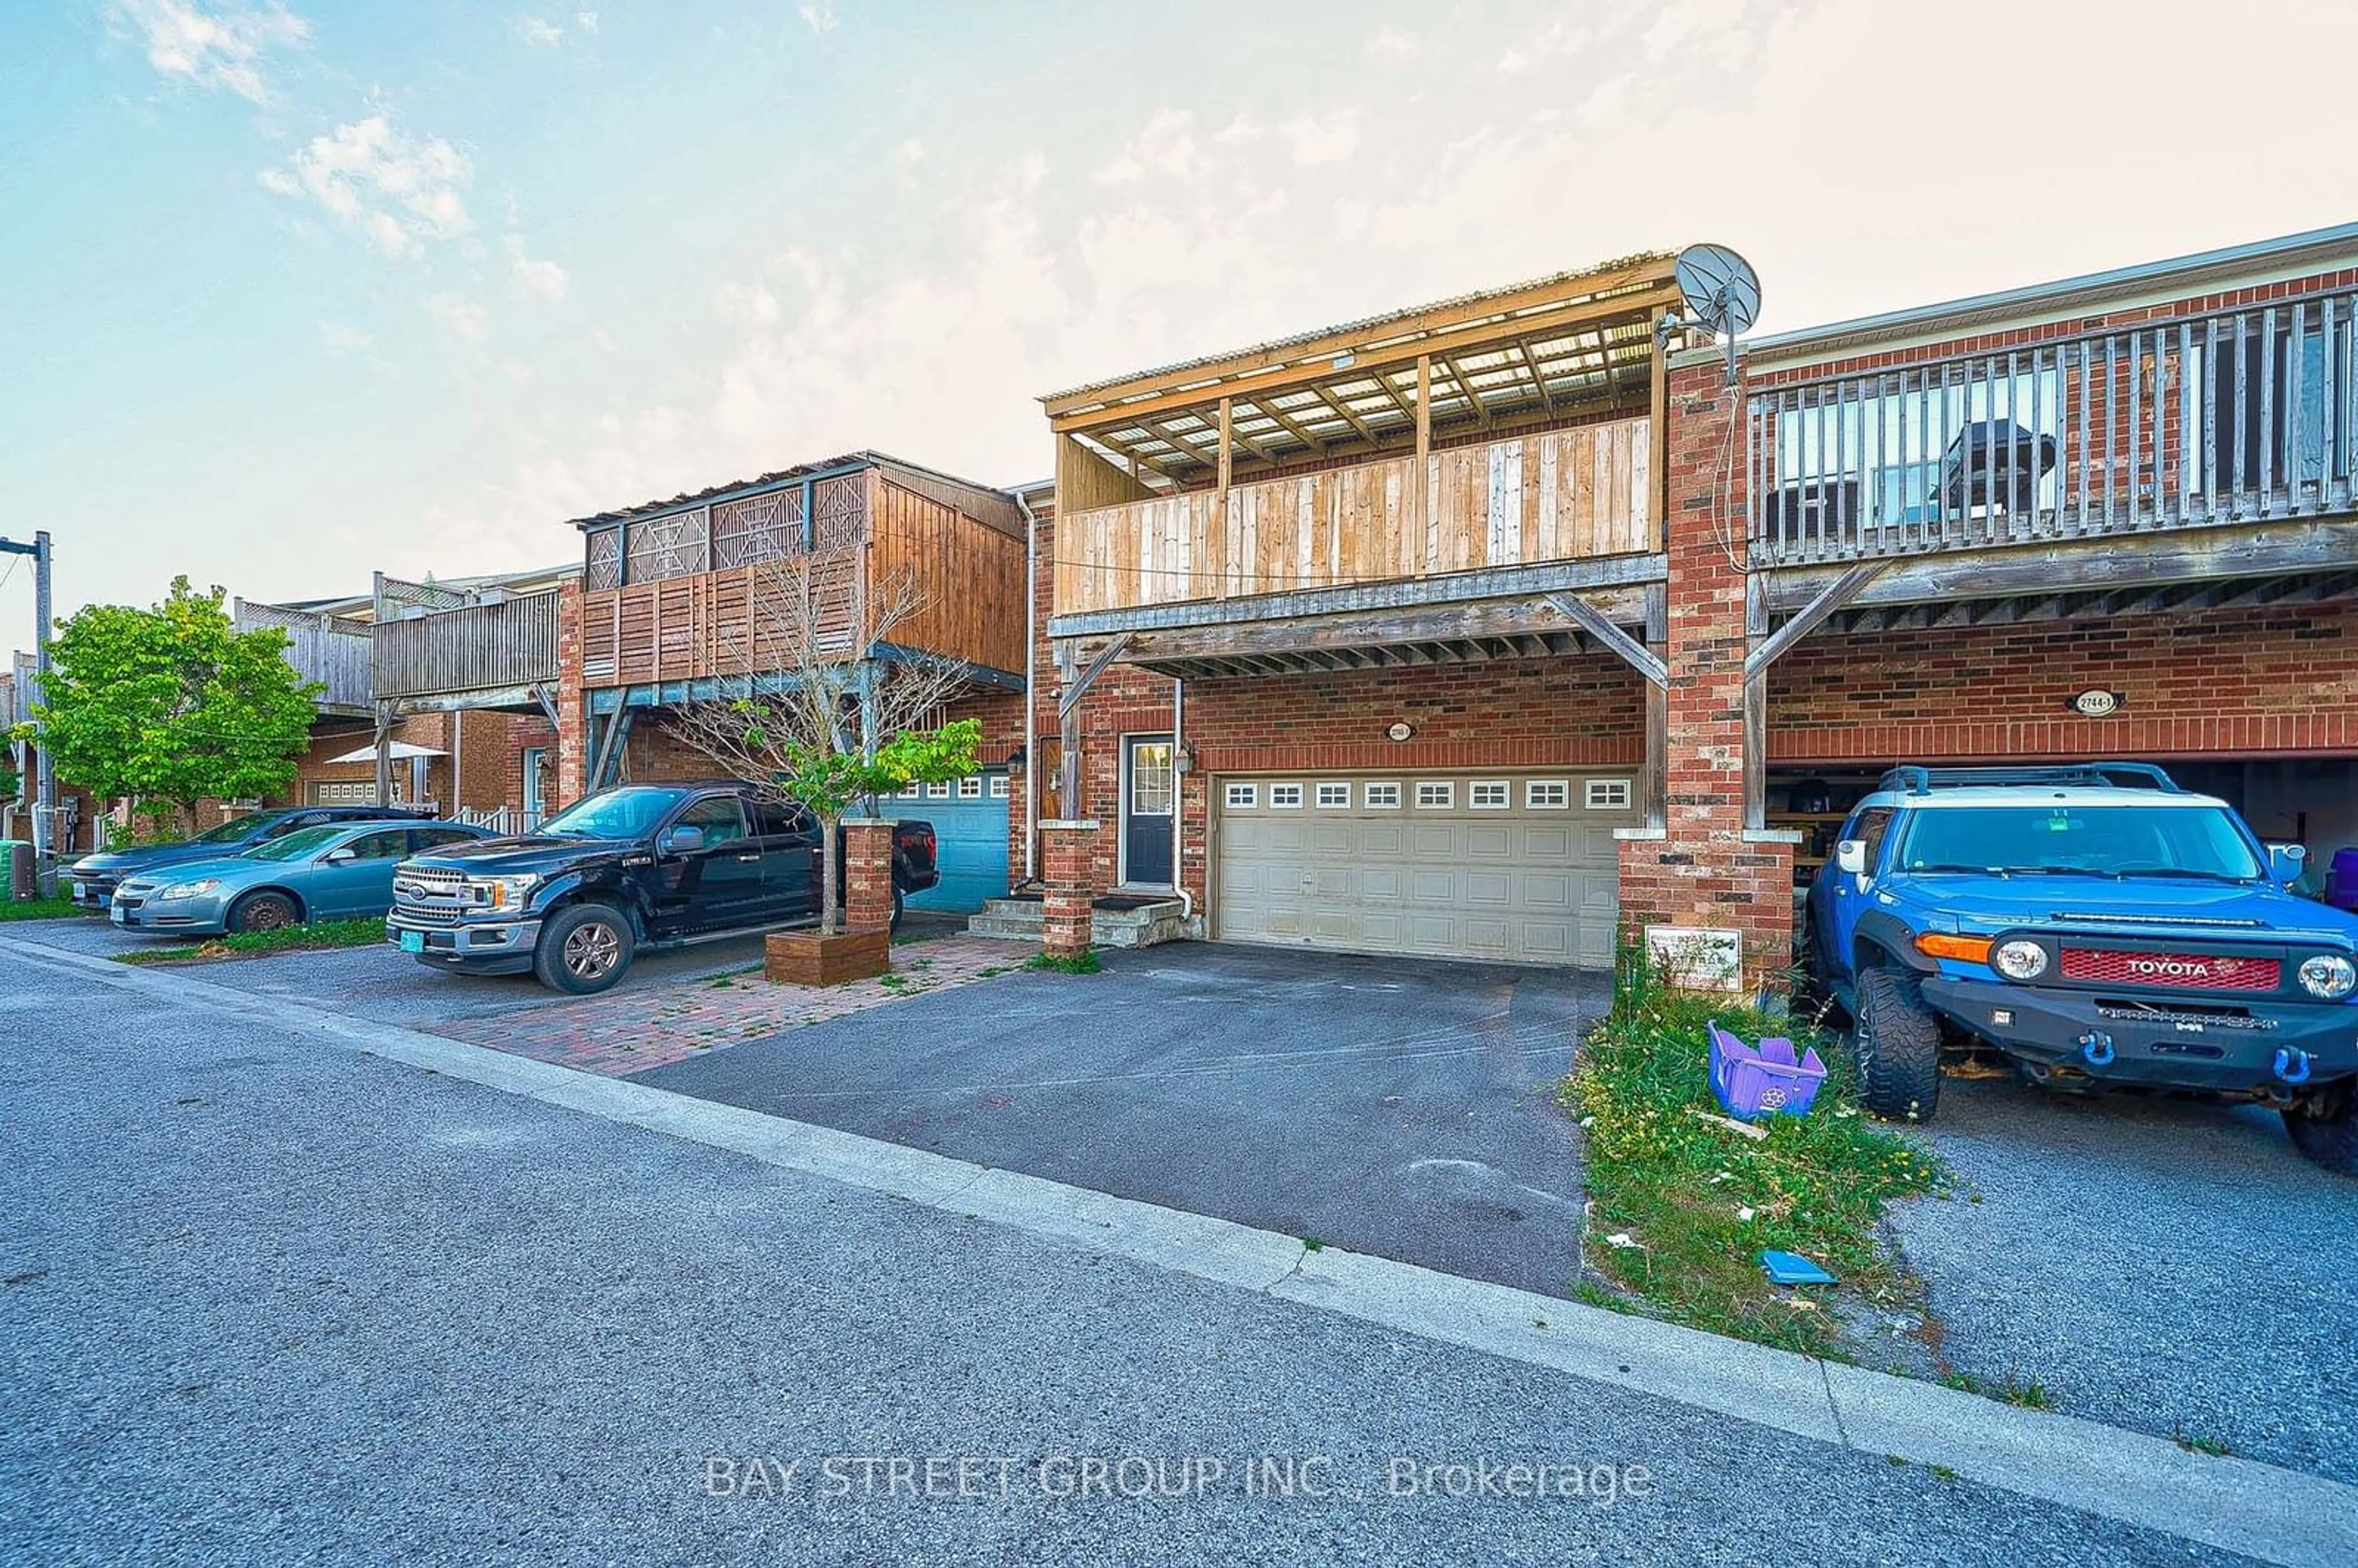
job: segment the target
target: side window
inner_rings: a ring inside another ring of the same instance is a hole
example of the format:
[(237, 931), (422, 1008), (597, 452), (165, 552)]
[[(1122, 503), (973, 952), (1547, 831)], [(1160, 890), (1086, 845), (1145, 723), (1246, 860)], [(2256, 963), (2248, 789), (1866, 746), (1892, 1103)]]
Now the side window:
[(282, 819), (265, 829), (261, 836), (262, 841), (275, 839), (300, 828), (319, 825), (327, 819), (324, 814), (299, 814)]
[(407, 853), (408, 831), (397, 829), (369, 834), (351, 841), (349, 845), (358, 861), (368, 861), (400, 859)]
[(763, 837), (794, 836), (806, 830), (808, 823), (799, 807), (769, 801), (753, 801), (746, 803), (754, 834)]
[(1882, 845), (1896, 815), (1894, 808), (1886, 806), (1864, 809), (1855, 816), (1849, 826), (1847, 836), (1860, 839), (1865, 843), (1866, 862), (1870, 870), (1877, 866)]
[(479, 836), (458, 828), (440, 827), (413, 830), (410, 836), (414, 850), (420, 852), (451, 843), (475, 840)]
[(676, 826), (697, 827), (702, 831), (707, 849), (745, 838), (745, 824), (740, 803), (734, 796), (707, 797), (691, 805), (677, 820)]

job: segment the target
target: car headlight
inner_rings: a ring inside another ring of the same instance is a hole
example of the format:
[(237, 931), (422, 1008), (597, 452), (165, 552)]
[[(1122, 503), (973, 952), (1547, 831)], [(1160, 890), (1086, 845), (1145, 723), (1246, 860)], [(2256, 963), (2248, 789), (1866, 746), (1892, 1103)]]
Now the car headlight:
[(166, 886), (157, 896), (165, 901), (198, 897), (212, 891), (220, 885), (218, 879), (206, 878)]
[(2338, 1000), (2349, 996), (2358, 986), (2358, 968), (2348, 958), (2332, 955), (2321, 955), (2306, 959), (2299, 967), (2298, 973), (2300, 985), (2312, 995), (2323, 1000)]
[(471, 902), (478, 908), (495, 911), (518, 909), (525, 905), (531, 891), (541, 880), (536, 874), (469, 879), (468, 885)]
[(2026, 981), (2037, 979), (2046, 971), (2050, 961), (2046, 949), (2037, 942), (2017, 938), (1998, 944), (1993, 950), (1991, 958), (1992, 966), (2010, 980)]

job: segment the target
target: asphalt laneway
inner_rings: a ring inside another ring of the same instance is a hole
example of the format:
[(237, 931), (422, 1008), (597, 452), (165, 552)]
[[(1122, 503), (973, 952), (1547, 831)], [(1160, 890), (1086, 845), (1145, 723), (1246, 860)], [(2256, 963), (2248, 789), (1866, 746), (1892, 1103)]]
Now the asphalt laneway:
[(1901, 1205), (1893, 1219), (1909, 1261), (1927, 1281), (1947, 1354), (1956, 1368), (1993, 1384), (2036, 1379), (2070, 1412), (2138, 1430), (2228, 1446), (2233, 1452), (2348, 1481), (2358, 1481), (2358, 1273), (2353, 1267), (2353, 1237), (2358, 1237), (2358, 1182), (2329, 1173), (2297, 1155), (2273, 1111), (2121, 1097), (2079, 1101), (2005, 1080), (1947, 1082), (1927, 1140), (1981, 1199)]
[[(0, 1557), (39, 1563), (921, 1563), (1381, 1562), (1992, 1564), (2236, 1561), (2052, 1506), (1370, 1325), (1264, 1294), (1151, 1270), (455, 1080), (207, 1009), (16, 961), (0, 995), (13, 1076), (0, 1126)], [(1649, 1496), (1595, 1502), (1386, 1495), (1395, 1462), (1644, 1465)], [(1174, 1497), (1067, 1497), (1087, 1459), (1225, 1463), (1224, 1478)], [(895, 1494), (891, 1470), (838, 1463), (847, 1496), (814, 1496), (826, 1455), (984, 1461), (974, 1496)], [(1295, 1460), (1326, 1496), (1247, 1496), (1238, 1476), (1253, 1455)], [(746, 1476), (760, 1459), (778, 1495), (715, 1497), (709, 1477)]]
[(1185, 944), (1106, 955), (1103, 976), (1013, 976), (745, 1044), (640, 1076), (653, 1086), (1499, 1283), (1563, 1295), (1577, 1278), (1581, 1182), (1574, 1130), (1552, 1098), (1582, 1032), (1607, 1002), (1604, 977), (1531, 968), (1387, 960)]

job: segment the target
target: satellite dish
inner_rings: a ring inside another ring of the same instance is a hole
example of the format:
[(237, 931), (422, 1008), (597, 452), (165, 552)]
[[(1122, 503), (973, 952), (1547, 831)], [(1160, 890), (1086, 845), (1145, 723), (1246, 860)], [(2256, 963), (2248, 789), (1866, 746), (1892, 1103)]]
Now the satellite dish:
[(1741, 255), (1726, 246), (1704, 243), (1689, 246), (1676, 257), (1674, 272), (1686, 308), (1698, 323), (1720, 336), (1738, 336), (1757, 320), (1762, 294), (1758, 274)]
[[(1762, 297), (1758, 273), (1739, 254), (1725, 246), (1701, 243), (1683, 249), (1675, 259), (1674, 273), (1690, 321), (1719, 337), (1726, 346), (1730, 384), (1735, 384), (1736, 339), (1757, 320)], [(1663, 328), (1673, 326), (1666, 319)]]

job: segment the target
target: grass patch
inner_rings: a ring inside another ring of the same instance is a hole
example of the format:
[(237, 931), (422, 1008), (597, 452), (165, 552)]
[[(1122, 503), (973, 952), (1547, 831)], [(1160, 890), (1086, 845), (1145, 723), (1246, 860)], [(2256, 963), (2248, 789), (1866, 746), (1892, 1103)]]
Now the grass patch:
[(1879, 1224), (1890, 1201), (1934, 1190), (1944, 1175), (1931, 1155), (1872, 1122), (1856, 1107), (1844, 1057), (1825, 1039), (1815, 1040), (1831, 1070), (1809, 1117), (1765, 1121), (1768, 1137), (1756, 1141), (1690, 1113), (1719, 1109), (1709, 1087), (1705, 1027), (1711, 1020), (1748, 1037), (1811, 1034), (1801, 1020), (1773, 1019), (1728, 997), (1703, 997), (1661, 985), (1637, 956), (1624, 955), (1611, 1013), (1591, 1032), (1559, 1097), (1585, 1131), (1591, 1206), (1585, 1253), (1593, 1271), (1671, 1321), (1810, 1354), (1844, 1357), (1839, 1321), (1804, 1292), (1769, 1286), (1756, 1260), (1764, 1248), (1795, 1251), (1821, 1262), (1839, 1278), (1845, 1292), (1882, 1304), (1905, 1301), (1908, 1286)]
[(2056, 1400), (2051, 1391), (2036, 1380), (2018, 1380), (2011, 1377), (2001, 1382), (1993, 1383), (1966, 1372), (1950, 1371), (1939, 1379), (1946, 1386), (1980, 1396), (2034, 1410), (2050, 1411), (2056, 1408)]
[(381, 917), (363, 917), (297, 925), (271, 931), (234, 933), (192, 944), (146, 949), (117, 956), (120, 962), (134, 965), (155, 965), (248, 957), (280, 952), (366, 946), (384, 942), (384, 923)]
[(76, 917), (92, 917), (98, 913), (77, 906), (69, 899), (61, 896), (27, 900), (0, 899), (0, 921), (46, 920)]
[(2184, 1450), (2214, 1457), (2228, 1457), (2233, 1451), (2226, 1443), (2212, 1438), (2190, 1435), (2184, 1432), (2182, 1425), (2174, 1424), (2171, 1435), (2173, 1441)]
[(1026, 959), (1022, 967), (1030, 970), (1045, 970), (1075, 975), (1089, 975), (1100, 972), (1102, 966), (1096, 951), (1092, 949), (1072, 957), (1054, 956), (1043, 951)]

